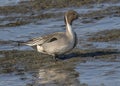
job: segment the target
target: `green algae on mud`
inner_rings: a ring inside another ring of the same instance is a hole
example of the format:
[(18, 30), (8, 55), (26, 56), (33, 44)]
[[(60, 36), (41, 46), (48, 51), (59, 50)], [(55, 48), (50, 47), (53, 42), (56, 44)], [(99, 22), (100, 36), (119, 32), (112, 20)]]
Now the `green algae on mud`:
[(120, 41), (120, 29), (114, 29), (110, 30), (106, 30), (98, 32), (94, 34), (92, 34), (92, 36), (88, 38), (88, 41), (103, 42), (116, 41)]

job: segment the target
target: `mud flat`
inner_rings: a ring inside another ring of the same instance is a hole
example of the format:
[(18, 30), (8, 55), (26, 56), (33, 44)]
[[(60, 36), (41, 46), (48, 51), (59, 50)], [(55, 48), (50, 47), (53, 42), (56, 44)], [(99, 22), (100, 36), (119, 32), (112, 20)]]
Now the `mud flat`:
[[(51, 56), (45, 55), (32, 51), (15, 51), (17, 50), (9, 51), (1, 51), (0, 53), (2, 57), (0, 59), (0, 70), (1, 76), (11, 76), (15, 77), (17, 76), (18, 81), (21, 80), (25, 80), (27, 85), (25, 86), (30, 86), (47, 85), (53, 85), (57, 86), (61, 85), (70, 86), (68, 85), (80, 86), (84, 85), (86, 86), (85, 83), (80, 83), (78, 79), (78, 77), (81, 77), (82, 75), (75, 71), (76, 67), (76, 65), (80, 64), (86, 64), (90, 62), (91, 61), (93, 62), (97, 60), (107, 61), (112, 61), (114, 62), (119, 61), (119, 60), (120, 54), (117, 50), (91, 50), (93, 51), (87, 50), (82, 50), (76, 49), (72, 51), (72, 55), (71, 53), (68, 54), (64, 57), (60, 58), (60, 60), (56, 62), (53, 60)], [(13, 78), (13, 82), (11, 79), (10, 83), (14, 82), (15, 81)], [(3, 77), (0, 78), (1, 80)], [(0, 83), (3, 84), (5, 83)], [(78, 65), (77, 67), (79, 67)], [(15, 82), (14, 84), (16, 84)]]
[(107, 30), (95, 33), (95, 34), (87, 40), (91, 41), (103, 42), (116, 41), (120, 41), (120, 29), (114, 29), (110, 30)]
[[(119, 86), (120, 82), (119, 83), (120, 78), (117, 76), (120, 76), (120, 44), (119, 46), (120, 38), (120, 10), (120, 4), (119, 0), (86, 0), (78, 1), (72, 0), (68, 2), (67, 0), (50, 0), (52, 1), (44, 0), (33, 0), (31, 1), (24, 1), (20, 2), (15, 5), (7, 6), (1, 6), (0, 9), (0, 86), (19, 86), (17, 85), (26, 86), (39, 86), (43, 85), (48, 86), (94, 86)], [(80, 19), (73, 23), (73, 27), (78, 37), (78, 44), (77, 48), (72, 51), (64, 56), (60, 56), (59, 61), (54, 61), (51, 56), (45, 55), (32, 50), (30, 47), (24, 46), (18, 46), (16, 41), (26, 41), (31, 38), (36, 37), (50, 33), (58, 31), (64, 31), (65, 25), (63, 19), (64, 12), (71, 9), (74, 9), (79, 13)]]
[[(7, 76), (7, 74), (13, 74), (10, 76), (16, 76), (14, 75), (23, 76), (23, 78), (17, 78), (19, 79), (17, 80), (22, 79), (24, 80), (24, 77), (28, 77), (29, 77), (29, 73), (31, 72), (32, 78), (31, 77), (27, 79), (30, 80), (30, 79), (32, 80), (32, 84), (30, 81), (27, 83), (25, 84), (29, 84), (26, 86), (33, 85), (31, 86), (46, 85), (56, 85), (54, 86), (60, 85), (64, 85), (68, 86), (71, 85), (75, 85), (75, 84), (79, 85), (79, 82), (76, 77), (79, 76), (77, 72), (74, 70), (74, 66), (75, 66), (74, 62), (76, 62), (76, 59), (73, 58), (73, 61), (72, 59), (66, 60), (64, 59), (63, 61), (63, 58), (58, 61), (57, 62), (53, 60), (51, 56), (49, 56), (37, 53), (38, 52), (28, 51), (2, 51), (0, 52), (3, 57), (0, 58), (0, 71), (1, 75), (3, 75)], [(85, 61), (79, 58), (81, 62), (83, 62)], [(14, 80), (12, 81), (11, 79), (10, 83), (14, 82)], [(26, 73), (28, 73), (28, 76), (26, 76)], [(67, 80), (67, 82), (64, 81)], [(3, 84), (5, 83), (0, 83)], [(27, 80), (26, 78), (25, 79), (26, 80)], [(1, 78), (2, 80), (2, 77)]]

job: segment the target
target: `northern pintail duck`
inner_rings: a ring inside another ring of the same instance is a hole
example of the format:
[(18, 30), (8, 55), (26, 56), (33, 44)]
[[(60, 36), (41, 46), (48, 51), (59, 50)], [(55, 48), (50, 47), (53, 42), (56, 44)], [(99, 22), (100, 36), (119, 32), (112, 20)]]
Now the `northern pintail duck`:
[(28, 41), (25, 43), (24, 44), (31, 46), (37, 49), (37, 51), (42, 53), (51, 55), (56, 59), (57, 56), (63, 54), (64, 54), (69, 51), (71, 50), (76, 46), (77, 42), (77, 38), (76, 34), (73, 30), (71, 26), (73, 21), (74, 20), (78, 18), (78, 14), (77, 12), (73, 10), (68, 10), (70, 11), (66, 12), (64, 18), (66, 26), (66, 31), (64, 32), (58, 32), (51, 34), (40, 37), (34, 38), (33, 39)]

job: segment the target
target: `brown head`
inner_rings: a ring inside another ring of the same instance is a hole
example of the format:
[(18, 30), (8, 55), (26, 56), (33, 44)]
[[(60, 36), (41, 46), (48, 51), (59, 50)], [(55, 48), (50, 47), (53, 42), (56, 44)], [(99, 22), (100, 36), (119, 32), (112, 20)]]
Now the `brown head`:
[[(65, 15), (65, 24), (68, 20), (68, 22), (71, 26), (73, 21), (74, 20), (78, 18), (78, 13), (77, 12), (73, 10), (70, 10), (66, 12)], [(66, 19), (67, 19), (67, 20), (66, 21)]]

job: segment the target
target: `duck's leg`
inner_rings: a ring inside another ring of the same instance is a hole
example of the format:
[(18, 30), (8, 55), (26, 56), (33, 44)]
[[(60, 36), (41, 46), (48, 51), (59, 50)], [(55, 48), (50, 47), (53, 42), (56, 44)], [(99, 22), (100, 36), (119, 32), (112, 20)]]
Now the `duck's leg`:
[(52, 55), (54, 60), (57, 61), (58, 61), (58, 56), (59, 55), (55, 54), (53, 55)]

